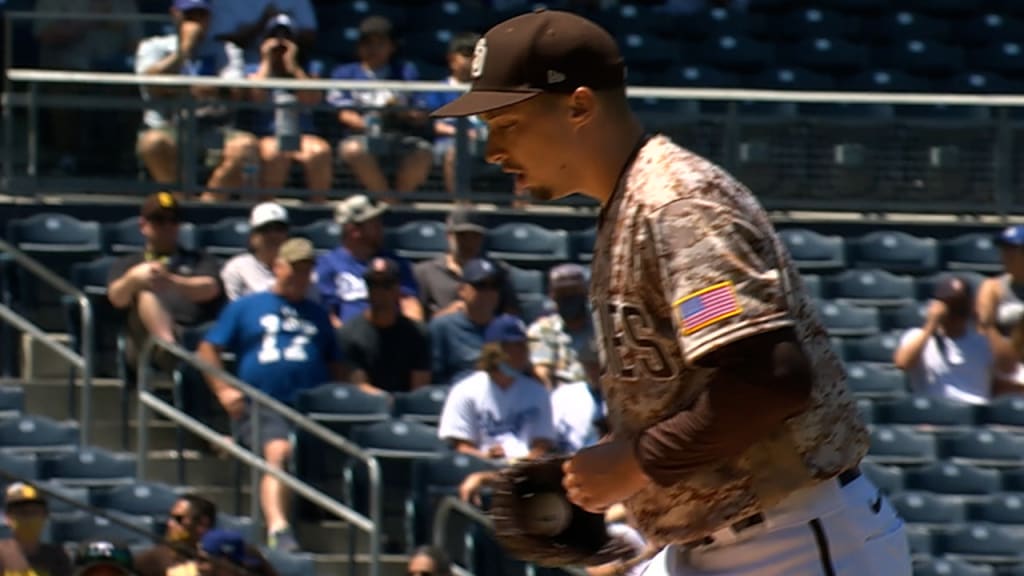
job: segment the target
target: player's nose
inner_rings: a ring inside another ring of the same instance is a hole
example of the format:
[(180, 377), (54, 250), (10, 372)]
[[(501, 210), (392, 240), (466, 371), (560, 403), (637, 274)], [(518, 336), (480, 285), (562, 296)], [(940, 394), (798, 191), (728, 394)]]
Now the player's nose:
[(499, 144), (495, 140), (494, 138), (489, 138), (486, 145), (485, 154), (485, 159), (488, 163), (497, 164), (503, 164), (507, 156), (503, 149), (501, 149)]

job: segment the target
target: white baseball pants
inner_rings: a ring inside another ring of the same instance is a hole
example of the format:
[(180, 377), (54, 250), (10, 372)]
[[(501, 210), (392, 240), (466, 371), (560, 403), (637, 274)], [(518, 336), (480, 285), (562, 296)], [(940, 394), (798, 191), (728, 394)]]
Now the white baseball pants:
[(902, 521), (889, 503), (865, 475), (842, 487), (834, 480), (798, 492), (763, 514), (764, 522), (736, 533), (730, 528), (714, 533), (714, 544), (689, 549), (682, 546), (669, 546), (652, 559), (643, 576), (912, 576), (912, 566), (908, 542)]

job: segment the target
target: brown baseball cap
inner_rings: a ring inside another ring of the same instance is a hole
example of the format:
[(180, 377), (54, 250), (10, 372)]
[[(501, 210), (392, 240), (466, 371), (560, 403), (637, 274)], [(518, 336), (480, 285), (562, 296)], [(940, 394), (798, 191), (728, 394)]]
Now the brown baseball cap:
[(476, 44), (471, 69), (473, 81), (469, 91), (454, 101), (434, 111), (431, 115), (435, 117), (453, 117), (473, 115), (497, 109), (524, 101), (543, 93), (557, 93), (568, 94), (583, 86), (596, 90), (625, 87), (625, 64), (616, 42), (608, 32), (590, 20), (569, 12), (540, 9), (533, 12), (511, 18), (491, 28)]
[(282, 260), (292, 264), (304, 261), (311, 261), (316, 259), (316, 253), (313, 244), (307, 239), (299, 237), (295, 237), (286, 241), (280, 246), (277, 257)]
[(167, 218), (176, 220), (180, 220), (181, 212), (180, 205), (175, 197), (170, 192), (160, 192), (148, 196), (141, 206), (141, 216), (147, 220), (155, 218)]

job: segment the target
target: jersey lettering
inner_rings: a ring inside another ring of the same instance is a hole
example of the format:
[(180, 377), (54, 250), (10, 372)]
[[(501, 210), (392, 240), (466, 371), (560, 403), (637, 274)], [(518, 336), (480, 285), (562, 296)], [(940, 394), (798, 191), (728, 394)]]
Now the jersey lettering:
[(595, 306), (596, 320), (594, 325), (599, 327), (598, 339), (604, 344), (600, 347), (604, 370), (615, 378), (626, 380), (636, 380), (642, 377), (657, 380), (668, 380), (678, 378), (680, 368), (671, 359), (671, 355), (665, 343), (657, 338), (655, 322), (643, 308), (634, 304), (609, 302), (603, 306)]
[(304, 362), (308, 360), (308, 356), (306, 347), (310, 340), (318, 331), (314, 324), (291, 314), (285, 314), (285, 318), (271, 313), (260, 318), (260, 324), (264, 331), (261, 347), (258, 354), (258, 362), (263, 365), (282, 361)]

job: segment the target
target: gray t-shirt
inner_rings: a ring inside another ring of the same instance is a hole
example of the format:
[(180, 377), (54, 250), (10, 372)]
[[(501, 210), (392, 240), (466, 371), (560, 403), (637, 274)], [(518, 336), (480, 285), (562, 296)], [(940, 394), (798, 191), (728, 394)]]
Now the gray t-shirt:
[[(447, 266), (447, 257), (443, 255), (436, 258), (421, 262), (415, 265), (413, 270), (419, 290), (419, 296), (425, 311), (431, 316), (458, 300), (458, 289), (461, 283), (461, 277)], [(499, 301), (496, 313), (505, 313), (517, 315), (519, 311), (519, 302), (506, 264), (498, 262), (499, 274), (499, 280), (501, 284)]]
[[(249, 294), (267, 291), (273, 287), (275, 280), (272, 270), (250, 253), (242, 253), (234, 256), (226, 262), (221, 270), (220, 275), (226, 297), (232, 301)], [(307, 297), (319, 303), (319, 294), (314, 282), (307, 293)]]

